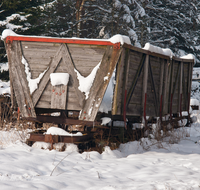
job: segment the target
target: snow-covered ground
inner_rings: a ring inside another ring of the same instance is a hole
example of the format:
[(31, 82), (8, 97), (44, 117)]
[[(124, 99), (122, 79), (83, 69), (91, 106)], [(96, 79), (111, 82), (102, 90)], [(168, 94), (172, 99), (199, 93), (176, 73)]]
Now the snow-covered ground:
[(5, 131), (0, 131), (0, 139), (6, 139), (6, 141), (1, 141), (0, 156), (0, 186), (2, 190), (24, 189), (59, 190), (65, 189), (74, 190), (129, 190), (136, 189), (147, 190), (164, 190), (168, 189), (183, 190), (200, 189), (200, 111), (194, 111), (198, 121), (190, 127), (181, 128), (177, 132), (177, 136), (184, 136), (181, 140), (173, 144), (166, 142), (159, 143), (155, 140), (143, 139), (140, 141), (136, 141), (121, 145), (119, 149), (111, 151), (109, 147), (105, 147), (104, 153), (100, 154), (94, 151), (90, 152), (78, 153), (76, 145), (68, 143), (66, 149), (63, 153), (52, 149), (51, 151), (37, 148), (30, 147), (20, 140), (22, 135), (15, 130), (7, 132)]

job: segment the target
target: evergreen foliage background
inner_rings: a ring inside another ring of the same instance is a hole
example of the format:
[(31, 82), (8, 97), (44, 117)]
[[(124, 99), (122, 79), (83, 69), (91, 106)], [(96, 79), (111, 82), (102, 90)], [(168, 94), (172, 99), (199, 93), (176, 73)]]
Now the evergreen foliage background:
[[(140, 47), (142, 47), (148, 42), (154, 45), (164, 48), (169, 48), (174, 52), (176, 56), (181, 56), (190, 53), (194, 54), (196, 58), (196, 66), (200, 66), (200, 57), (199, 53), (200, 47), (199, 42), (200, 44), (200, 2), (197, 0), (187, 0), (183, 1), (175, 0), (3, 0), (0, 4), (0, 34), (4, 29), (9, 28), (19, 34), (36, 35), (40, 36), (65, 37), (99, 38), (109, 38), (116, 34), (120, 34), (129, 36), (133, 45)], [(0, 63), (7, 61), (3, 42), (1, 40), (0, 45)]]

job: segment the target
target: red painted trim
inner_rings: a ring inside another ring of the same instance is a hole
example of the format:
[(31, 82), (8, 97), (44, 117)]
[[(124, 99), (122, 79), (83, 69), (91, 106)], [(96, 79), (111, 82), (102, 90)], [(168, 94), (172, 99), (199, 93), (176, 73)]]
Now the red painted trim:
[[(6, 38), (6, 43), (12, 43), (14, 41), (26, 41), (37, 42), (41, 42), (58, 43), (63, 43), (78, 44), (95, 45), (108, 45), (113, 46), (114, 44), (108, 41), (92, 40), (73, 39), (59, 38), (37, 37), (18, 36), (9, 36), (7, 37)], [(120, 46), (120, 43), (116, 43), (115, 46), (119, 44)]]
[(123, 116), (125, 128), (127, 129), (126, 122), (126, 102), (127, 94), (127, 90), (125, 90), (124, 103)]

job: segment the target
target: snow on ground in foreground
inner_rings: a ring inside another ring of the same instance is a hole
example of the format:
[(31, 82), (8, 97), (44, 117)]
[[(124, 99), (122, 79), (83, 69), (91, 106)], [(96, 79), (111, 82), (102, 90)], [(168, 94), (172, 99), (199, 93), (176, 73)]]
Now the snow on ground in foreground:
[[(107, 146), (104, 152), (100, 154), (94, 151), (90, 152), (78, 153), (75, 144), (67, 144), (65, 152), (59, 152), (55, 150), (50, 151), (37, 148), (30, 147), (19, 140), (8, 140), (6, 145), (1, 143), (0, 150), (0, 185), (1, 189), (8, 190), (18, 189), (23, 190), (27, 189), (58, 190), (66, 189), (75, 190), (126, 190), (137, 189), (135, 190), (153, 189), (161, 190), (172, 189), (180, 190), (187, 189), (200, 189), (200, 111), (194, 111), (193, 114), (197, 116), (197, 123), (192, 124), (192, 126), (183, 128), (177, 130), (177, 135), (186, 134), (191, 137), (186, 137), (178, 143), (170, 144), (165, 142), (159, 143), (154, 140), (144, 139), (140, 141), (136, 141), (121, 145), (119, 149), (111, 151)], [(13, 139), (16, 134), (16, 132), (9, 136), (10, 132), (0, 131), (0, 137), (4, 136), (4, 140), (8, 135), (9, 139)]]

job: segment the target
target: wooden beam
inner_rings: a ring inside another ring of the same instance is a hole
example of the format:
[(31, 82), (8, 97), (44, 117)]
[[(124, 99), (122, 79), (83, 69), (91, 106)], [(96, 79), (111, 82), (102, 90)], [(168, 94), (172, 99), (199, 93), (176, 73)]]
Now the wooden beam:
[(122, 98), (121, 94), (124, 92), (122, 92), (123, 86), (123, 76), (124, 70), (125, 58), (125, 54), (126, 52), (124, 47), (122, 50), (122, 51), (119, 62), (118, 63), (116, 71), (116, 83), (114, 91), (113, 101), (112, 114), (113, 115), (121, 115), (122, 113), (121, 107), (122, 105)]
[(179, 85), (179, 95), (178, 93), (179, 97), (178, 104), (178, 109), (180, 113), (181, 116), (182, 114), (182, 100), (183, 86), (183, 79), (184, 81), (183, 76), (183, 71), (184, 73), (183, 66), (183, 62), (180, 62), (180, 70)]
[(155, 115), (158, 116), (158, 100), (157, 96), (156, 92), (157, 94), (154, 81), (153, 76), (153, 74), (151, 66), (150, 59), (149, 60), (149, 67), (150, 79), (151, 85), (153, 89), (154, 101), (155, 111)]
[(160, 79), (159, 94), (159, 98), (158, 96), (160, 108), (159, 111), (159, 115), (162, 120), (161, 116), (162, 117), (163, 102), (164, 88), (163, 90), (164, 82), (164, 70), (165, 66), (164, 61), (163, 59), (158, 58), (160, 61), (159, 60), (160, 64)]
[[(20, 111), (24, 117), (36, 117), (36, 115), (33, 103), (30, 95), (30, 91), (28, 85), (27, 79), (24, 67), (21, 61), (22, 59), (22, 54), (21, 49), (20, 42), (16, 41), (11, 46), (9, 43), (8, 53), (8, 57), (10, 57), (10, 75), (12, 75), (13, 79), (16, 79), (12, 81), (12, 83), (14, 90), (15, 95), (17, 100), (18, 106), (20, 107)], [(11, 49), (12, 47), (12, 51)]]
[(146, 57), (143, 69), (144, 73), (143, 71), (143, 84), (142, 99), (142, 111), (141, 115), (143, 115), (145, 122), (145, 127), (147, 123), (146, 122), (146, 107), (147, 91), (148, 75), (149, 58), (149, 55), (146, 55)]

